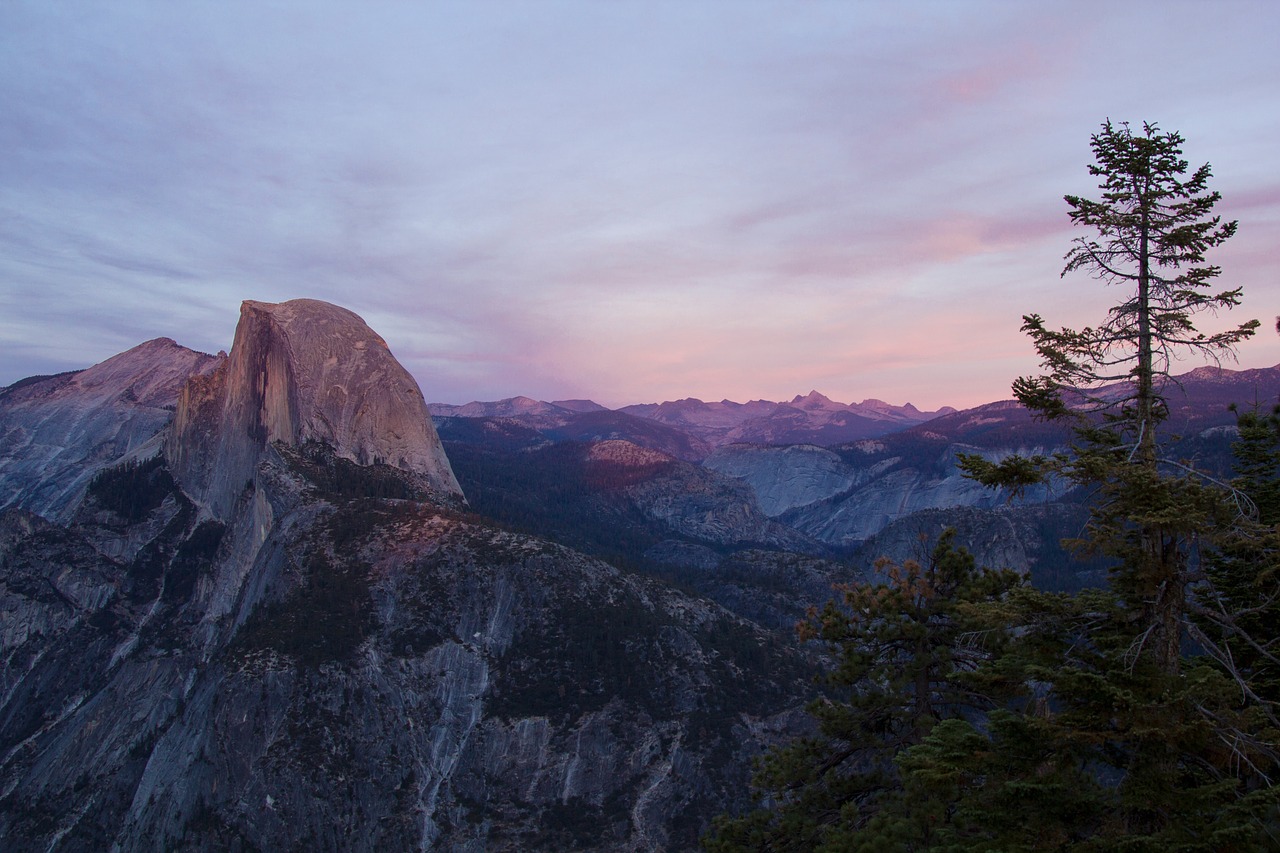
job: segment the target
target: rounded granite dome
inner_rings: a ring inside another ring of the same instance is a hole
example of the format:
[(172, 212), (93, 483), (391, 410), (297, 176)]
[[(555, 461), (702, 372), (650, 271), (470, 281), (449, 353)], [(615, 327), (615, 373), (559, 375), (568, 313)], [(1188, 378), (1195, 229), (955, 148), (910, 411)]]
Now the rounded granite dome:
[(319, 300), (299, 299), (280, 303), (245, 301), (225, 368), (206, 382), (192, 384), (180, 401), (167, 451), (175, 471), (188, 489), (197, 491), (216, 516), (224, 516), (270, 443), (278, 441), (294, 447), (313, 439), (329, 444), (337, 455), (362, 464), (383, 463), (425, 476), (435, 489), (449, 495), (461, 493), (416, 381), (393, 356), (384, 340), (353, 312)]

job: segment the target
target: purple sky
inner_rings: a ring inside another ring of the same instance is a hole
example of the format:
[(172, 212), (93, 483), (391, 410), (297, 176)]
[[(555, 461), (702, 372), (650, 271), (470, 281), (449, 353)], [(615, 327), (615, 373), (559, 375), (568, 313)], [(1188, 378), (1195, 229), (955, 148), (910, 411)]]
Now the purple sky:
[(1244, 368), (1280, 363), (1280, 339), (1270, 330), (1280, 291), (1280, 2), (753, 2), (749, 0), (642, 2), (46, 2), (0, 2), (0, 382), (88, 365), (157, 335), (206, 352), (229, 348), (241, 299), (323, 298), (354, 310), (380, 332), (432, 401), (589, 397), (610, 406), (682, 398), (787, 399), (815, 388), (838, 400), (965, 406), (1007, 397), (1011, 379), (1038, 369), (1019, 317), (1035, 310), (1054, 326), (1095, 323), (1115, 296), (1084, 274), (1058, 278), (1073, 235), (1062, 194), (1096, 195), (1088, 139), (1106, 117), (1181, 131), (1192, 166), (1212, 162), (1224, 217), (1240, 219), (1240, 234), (1211, 257), (1246, 297), (1229, 322), (1262, 317), (1266, 331), (1239, 351)]

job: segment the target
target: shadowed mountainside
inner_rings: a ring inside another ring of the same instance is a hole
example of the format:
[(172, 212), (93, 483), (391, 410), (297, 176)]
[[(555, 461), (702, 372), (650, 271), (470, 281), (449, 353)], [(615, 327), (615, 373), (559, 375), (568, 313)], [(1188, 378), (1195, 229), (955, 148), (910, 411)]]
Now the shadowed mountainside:
[[(157, 417), (131, 441), (113, 445), (84, 472), (82, 495), (53, 520), (15, 504), (0, 514), (0, 832), (10, 850), (202, 849), (689, 850), (715, 813), (744, 806), (751, 757), (802, 723), (796, 709), (812, 691), (813, 662), (790, 641), (711, 602), (541, 538), (506, 530), (467, 510), (430, 462), (446, 459), (429, 431), (400, 456), (378, 430), (364, 430), (360, 416), (398, 410), (382, 372), (344, 351), (367, 339), (362, 321), (331, 306), (248, 303), (231, 353), (156, 407), (184, 418), (176, 430)], [(760, 516), (745, 485), (624, 441), (573, 446), (592, 485), (624, 490), (634, 511), (711, 537), (740, 527), (787, 539), (797, 535)], [(705, 511), (687, 514), (636, 472), (681, 480), (676, 491)], [(339, 320), (318, 343), (292, 328), (301, 311)], [(32, 389), (71, 387), (65, 376), (6, 389), (5, 398)], [(227, 459), (240, 468), (223, 484), (217, 470)]]

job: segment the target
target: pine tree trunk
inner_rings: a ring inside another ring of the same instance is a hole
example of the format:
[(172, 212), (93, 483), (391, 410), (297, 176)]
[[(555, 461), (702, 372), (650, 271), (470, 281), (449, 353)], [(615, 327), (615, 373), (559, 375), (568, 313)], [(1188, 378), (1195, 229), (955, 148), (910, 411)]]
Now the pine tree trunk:
[[(1150, 599), (1145, 621), (1149, 633), (1143, 642), (1161, 674), (1175, 679), (1181, 668), (1180, 642), (1185, 605), (1184, 574), (1181, 570), (1179, 538), (1176, 534), (1167, 535), (1158, 525), (1145, 524), (1141, 530), (1143, 568)], [(1145, 179), (1139, 191), (1141, 218), (1139, 234), (1137, 403), (1139, 427), (1135, 461), (1157, 480), (1158, 455), (1155, 432), (1156, 418), (1156, 391), (1154, 384), (1153, 334), (1150, 302), (1151, 270), (1150, 243), (1152, 201), (1149, 197), (1149, 188)], [(1156, 746), (1154, 754), (1134, 756), (1140, 762), (1130, 772), (1151, 773), (1157, 786), (1171, 781), (1177, 771), (1176, 758)], [(1168, 816), (1155, 812), (1140, 812), (1127, 816), (1131, 831), (1140, 834), (1159, 832), (1167, 826)], [(1145, 770), (1140, 767), (1150, 761)]]
[(1153, 368), (1153, 339), (1151, 323), (1150, 294), (1150, 217), (1149, 202), (1141, 190), (1141, 221), (1139, 233), (1138, 296), (1138, 342), (1137, 387), (1136, 391), (1139, 427), (1137, 458), (1144, 464), (1154, 467), (1156, 463), (1155, 418), (1155, 394)]
[(931, 727), (932, 720), (930, 651), (927, 632), (927, 617), (922, 619), (917, 615), (915, 620), (921, 624), (922, 636), (916, 643), (914, 714), (913, 726), (915, 742), (921, 742)]
[[(1153, 592), (1150, 640), (1160, 672), (1175, 676), (1180, 668), (1180, 640), (1182, 619), (1185, 602), (1177, 538), (1170, 539), (1158, 528), (1148, 527), (1142, 530), (1143, 550), (1148, 561), (1149, 582)], [(1150, 299), (1151, 273), (1150, 241), (1151, 237), (1151, 201), (1145, 179), (1135, 179), (1135, 189), (1140, 200), (1140, 212), (1138, 268), (1138, 351), (1136, 401), (1139, 425), (1136, 453), (1136, 460), (1154, 475), (1157, 464), (1156, 423), (1156, 390), (1154, 386), (1154, 365), (1153, 336)]]

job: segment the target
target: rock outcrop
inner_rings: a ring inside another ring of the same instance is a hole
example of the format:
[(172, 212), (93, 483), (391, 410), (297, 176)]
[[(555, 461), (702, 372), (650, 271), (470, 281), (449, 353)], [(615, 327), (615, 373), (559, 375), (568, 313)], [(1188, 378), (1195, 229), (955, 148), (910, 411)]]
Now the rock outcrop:
[(702, 463), (707, 468), (742, 480), (752, 487), (763, 512), (773, 518), (789, 510), (833, 497), (868, 479), (867, 474), (842, 460), (835, 451), (811, 445), (796, 445), (777, 447), (743, 444), (730, 444), (717, 449)]
[[(1011, 455), (1047, 455), (1059, 449), (1055, 447), (1020, 447), (993, 452), (978, 447), (946, 445), (938, 448), (931, 458), (891, 456), (879, 450), (870, 452), (864, 467), (853, 468), (859, 482), (849, 490), (814, 503), (789, 509), (779, 516), (778, 520), (835, 548), (847, 549), (854, 548), (892, 523), (921, 511), (955, 507), (995, 508), (1008, 503), (1012, 497), (1007, 489), (990, 489), (966, 477), (957, 465), (960, 453), (979, 455), (997, 461)], [(1036, 485), (1025, 490), (1022, 500), (1028, 503), (1042, 503), (1061, 496), (1067, 487)]]
[[(516, 528), (534, 531), (595, 555), (632, 561), (669, 539), (723, 553), (744, 548), (765, 548), (816, 554), (826, 553), (827, 547), (763, 514), (750, 487), (738, 479), (626, 440), (614, 439), (593, 442), (530, 445), (506, 442), (510, 433), (492, 437), (482, 449), (471, 443), (449, 440), (457, 431), (442, 426), (448, 451), (475, 509)], [(672, 558), (680, 565), (694, 552), (667, 545), (651, 552), (649, 559)], [(694, 563), (704, 563), (713, 556), (704, 550)]]
[(431, 487), (444, 496), (462, 495), (416, 382), (396, 360), (383, 340), (356, 313), (316, 300), (300, 299), (282, 303), (244, 302), (230, 355), (216, 371), (196, 378), (182, 392), (165, 450), (171, 469), (185, 491), (215, 518), (227, 520), (267, 449), (275, 441), (294, 448), (313, 441), (331, 447), (338, 456), (363, 465), (382, 463), (425, 477)]
[[(1015, 452), (1027, 455), (1051, 453), (1057, 447), (1027, 446), (994, 449), (954, 443), (939, 435), (913, 441), (869, 440), (836, 450), (810, 446), (766, 447), (751, 445), (728, 445), (717, 450), (703, 463), (706, 467), (741, 480), (752, 489), (762, 509), (773, 519), (837, 549), (853, 549), (887, 526), (920, 511), (954, 507), (995, 508), (1009, 501), (1008, 491), (988, 489), (965, 477), (956, 464), (960, 453), (970, 453), (997, 460)], [(1051, 499), (1063, 491), (1038, 486), (1027, 490), (1023, 500), (1037, 504)]]
[(221, 358), (189, 350), (164, 337), (144, 343), (85, 370), (51, 377), (33, 377), (0, 390), (0, 508), (21, 507), (54, 521), (67, 521), (74, 512), (90, 480), (100, 470), (129, 458), (153, 456), (159, 449), (156, 436), (170, 420), (181, 389), (194, 377), (199, 381), (220, 364)]

